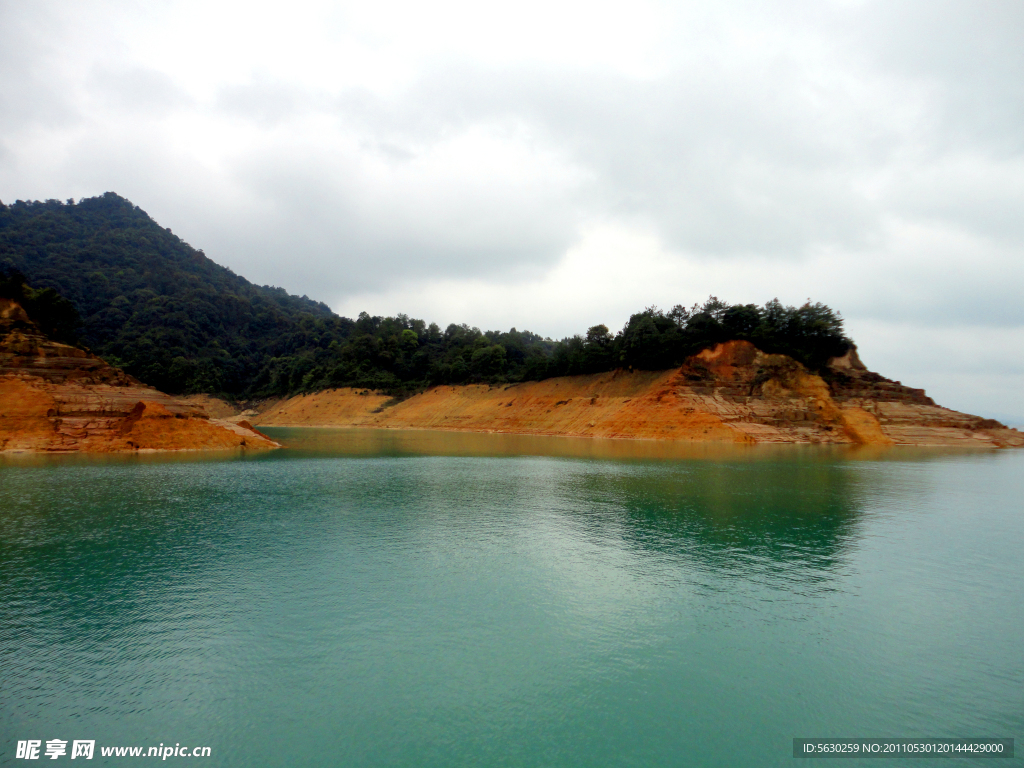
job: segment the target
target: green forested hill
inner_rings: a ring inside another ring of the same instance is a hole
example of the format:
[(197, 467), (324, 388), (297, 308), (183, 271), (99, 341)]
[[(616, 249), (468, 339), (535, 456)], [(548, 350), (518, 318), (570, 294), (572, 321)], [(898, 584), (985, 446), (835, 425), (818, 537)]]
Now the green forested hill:
[(153, 221), (145, 212), (112, 192), (74, 204), (53, 200), (0, 206), (0, 265), (19, 269), (34, 288), (52, 288), (74, 304), (82, 318), (81, 339), (88, 347), (150, 384), (175, 391), (208, 388), (218, 391), (243, 392), (267, 356), (288, 352), (290, 337), (301, 323), (334, 317), (327, 305), (287, 294), (283, 289), (257, 286), (217, 264)]
[[(401, 315), (385, 318), (361, 314), (356, 320), (335, 316), (325, 304), (288, 294), (284, 289), (256, 285), (218, 265), (152, 220), (145, 212), (114, 193), (73, 202), (0, 202), (0, 272), (36, 309), (39, 316), (65, 336), (74, 333), (74, 323), (56, 293), (71, 301), (80, 316), (79, 339), (96, 353), (145, 382), (171, 393), (208, 392), (237, 397), (255, 397), (341, 386), (371, 387), (400, 393), (434, 383), (477, 381), (511, 381), (607, 370), (622, 366), (652, 369), (669, 368), (709, 345), (728, 339), (749, 339), (766, 351), (788, 353), (815, 369), (850, 346), (839, 315), (821, 303), (789, 308), (774, 300), (763, 306), (730, 305), (715, 298), (689, 309), (678, 305), (666, 313), (652, 307), (633, 315), (623, 329), (613, 336), (603, 324), (558, 342), (525, 331), (484, 332), (466, 325), (449, 325), (446, 329)], [(22, 274), (30, 287), (18, 288)]]

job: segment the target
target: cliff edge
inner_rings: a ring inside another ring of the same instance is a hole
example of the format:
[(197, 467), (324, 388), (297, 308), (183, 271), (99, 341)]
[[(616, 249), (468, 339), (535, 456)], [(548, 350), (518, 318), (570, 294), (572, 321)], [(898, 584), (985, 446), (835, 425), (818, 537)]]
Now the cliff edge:
[(80, 452), (122, 452), (146, 450), (272, 449), (279, 445), (247, 425), (209, 419), (202, 409), (183, 402), (147, 386), (84, 350), (47, 338), (31, 320), (17, 301), (0, 298), (0, 451)]
[(619, 370), (600, 374), (565, 377), (494, 387), (483, 385), (438, 386), (396, 404), (385, 396), (364, 390), (338, 389), (293, 397), (269, 407), (251, 421), (262, 426), (345, 426), (430, 429), (605, 437), (672, 439), (750, 443), (823, 443), (876, 445), (924, 445), (999, 448), (1024, 446), (1024, 434), (993, 421), (939, 407), (921, 390), (903, 386), (866, 369), (853, 348), (841, 358), (834, 358), (819, 376), (788, 356), (766, 354), (747, 341), (730, 341), (690, 357), (681, 368), (660, 372)]

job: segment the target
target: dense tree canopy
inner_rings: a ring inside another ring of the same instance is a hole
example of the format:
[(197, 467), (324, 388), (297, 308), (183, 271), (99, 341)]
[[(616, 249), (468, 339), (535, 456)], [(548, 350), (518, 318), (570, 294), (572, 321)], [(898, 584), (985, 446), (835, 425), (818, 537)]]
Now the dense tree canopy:
[(20, 271), (0, 265), (0, 298), (11, 299), (19, 303), (29, 316), (47, 336), (58, 341), (74, 345), (78, 343), (81, 319), (73, 303), (62, 297), (52, 287), (35, 290), (28, 285), (24, 276)]
[(785, 306), (775, 299), (762, 306), (729, 304), (714, 297), (689, 309), (678, 305), (666, 312), (652, 306), (632, 316), (616, 335), (603, 325), (557, 342), (526, 331), (491, 332), (452, 323), (445, 329), (407, 316), (346, 318), (334, 315), (326, 305), (271, 287), (253, 285), (189, 246), (128, 201), (111, 193), (86, 200), (0, 203), (0, 285), (0, 289), (19, 294), (29, 313), (51, 333), (67, 341), (78, 337), (95, 352), (149, 384), (172, 393), (209, 392), (238, 397), (260, 397), (348, 385), (402, 393), (434, 383), (519, 381), (628, 367), (657, 370), (677, 366), (687, 357), (726, 339), (748, 339), (764, 351), (789, 354), (814, 369), (848, 349), (841, 316), (825, 305)]

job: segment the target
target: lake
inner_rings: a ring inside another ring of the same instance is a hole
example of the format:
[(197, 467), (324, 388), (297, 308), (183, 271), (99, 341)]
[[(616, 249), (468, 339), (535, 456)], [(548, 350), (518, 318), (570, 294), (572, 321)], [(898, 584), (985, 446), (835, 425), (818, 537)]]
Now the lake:
[[(290, 448), (258, 455), (10, 456), (0, 458), (0, 764), (12, 764), (21, 739), (96, 740), (95, 765), (125, 763), (100, 754), (100, 746), (209, 745), (211, 766), (757, 766), (822, 764), (792, 757), (794, 737), (1015, 737), (1024, 737), (1024, 452), (858, 451), (809, 447), (762, 448), (420, 432), (267, 429)], [(1022, 765), (1015, 759), (872, 761), (866, 765)]]

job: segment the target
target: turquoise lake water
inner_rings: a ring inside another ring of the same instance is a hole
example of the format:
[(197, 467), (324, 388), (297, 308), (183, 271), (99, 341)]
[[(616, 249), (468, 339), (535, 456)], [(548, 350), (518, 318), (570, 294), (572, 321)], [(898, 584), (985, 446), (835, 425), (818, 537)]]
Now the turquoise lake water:
[[(100, 746), (209, 745), (212, 757), (166, 761), (231, 766), (804, 766), (837, 763), (792, 758), (793, 737), (1007, 737), (1024, 738), (1024, 452), (975, 453), (690, 447), (646, 442), (362, 431), (272, 430), (291, 448), (253, 456), (7, 457), (0, 460), (0, 764), (33, 764), (14, 758), (17, 740), (95, 739), (94, 765), (132, 764), (131, 758), (102, 758)], [(1022, 765), (1016, 759), (840, 761), (837, 765)]]

